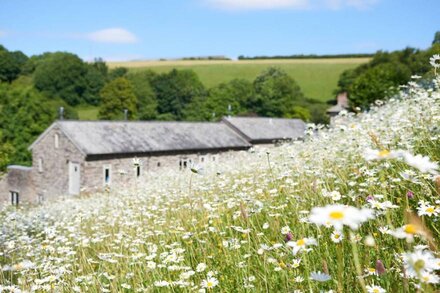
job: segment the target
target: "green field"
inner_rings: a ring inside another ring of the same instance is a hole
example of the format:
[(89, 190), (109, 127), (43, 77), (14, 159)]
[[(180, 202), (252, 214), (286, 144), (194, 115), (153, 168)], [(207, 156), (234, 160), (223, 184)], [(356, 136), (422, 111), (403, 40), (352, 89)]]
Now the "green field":
[(209, 88), (218, 84), (229, 81), (236, 78), (243, 78), (252, 81), (263, 70), (271, 66), (275, 66), (284, 70), (294, 78), (298, 83), (307, 97), (325, 101), (334, 98), (333, 91), (336, 89), (339, 76), (344, 70), (356, 67), (361, 64), (369, 61), (369, 58), (336, 58), (334, 59), (302, 59), (280, 60), (256, 60), (234, 61), (155, 61), (121, 62), (109, 63), (110, 67), (124, 66), (129, 68), (133, 71), (137, 71), (147, 69), (151, 69), (159, 73), (167, 72), (174, 68), (179, 69), (191, 69), (196, 72), (205, 86)]
[[(368, 62), (370, 58), (337, 58), (333, 59), (303, 59), (269, 60), (248, 60), (238, 61), (216, 60), (186, 61), (142, 61), (120, 62), (111, 62), (107, 64), (111, 68), (123, 66), (129, 68), (130, 71), (138, 71), (150, 69), (158, 73), (168, 72), (174, 68), (179, 69), (190, 69), (195, 71), (205, 86), (209, 88), (224, 82), (237, 78), (242, 78), (252, 81), (264, 70), (271, 66), (275, 66), (284, 70), (296, 80), (307, 97), (323, 101), (334, 99), (334, 94), (340, 74), (347, 69), (354, 68), (361, 64)], [(80, 120), (97, 120), (98, 107), (90, 106), (80, 106), (75, 109), (77, 109)]]

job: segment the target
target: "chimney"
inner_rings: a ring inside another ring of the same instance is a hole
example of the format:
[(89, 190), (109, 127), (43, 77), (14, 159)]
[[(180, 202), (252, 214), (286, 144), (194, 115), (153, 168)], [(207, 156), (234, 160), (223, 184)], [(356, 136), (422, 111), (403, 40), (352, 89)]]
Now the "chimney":
[(60, 107), (59, 110), (59, 120), (63, 120), (64, 118), (64, 107)]

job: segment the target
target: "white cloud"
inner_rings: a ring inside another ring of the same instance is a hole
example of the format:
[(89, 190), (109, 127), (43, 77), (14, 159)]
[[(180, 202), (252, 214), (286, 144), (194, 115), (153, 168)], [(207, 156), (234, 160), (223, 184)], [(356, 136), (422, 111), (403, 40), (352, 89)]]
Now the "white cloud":
[(270, 9), (293, 8), (298, 9), (302, 9), (308, 7), (309, 0), (206, 0), (208, 4), (218, 8), (232, 10), (255, 10), (262, 9), (260, 10)]
[(354, 8), (360, 10), (369, 9), (380, 0), (202, 0), (210, 6), (221, 9), (228, 10), (264, 10), (287, 9), (294, 9), (298, 10), (311, 9), (327, 9), (338, 10), (344, 8)]
[(85, 37), (90, 40), (95, 42), (108, 43), (135, 43), (139, 40), (138, 39), (134, 34), (129, 31), (122, 28), (109, 28), (105, 29), (89, 33)]

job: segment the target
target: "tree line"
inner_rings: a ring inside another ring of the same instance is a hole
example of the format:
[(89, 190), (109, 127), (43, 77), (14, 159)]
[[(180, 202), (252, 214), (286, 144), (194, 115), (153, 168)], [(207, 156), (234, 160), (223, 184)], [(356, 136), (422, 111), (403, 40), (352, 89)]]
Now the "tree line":
[(429, 61), (432, 56), (440, 53), (440, 31), (435, 34), (432, 44), (429, 48), (422, 50), (408, 47), (404, 49), (391, 52), (380, 51), (376, 52), (370, 62), (361, 65), (353, 69), (346, 70), (340, 75), (337, 92), (347, 92), (351, 108), (368, 109), (370, 105), (378, 99), (382, 100), (394, 96), (399, 90), (399, 85), (405, 85), (410, 81), (412, 76), (417, 75), (421, 77), (419, 83), (430, 82), (434, 73)]

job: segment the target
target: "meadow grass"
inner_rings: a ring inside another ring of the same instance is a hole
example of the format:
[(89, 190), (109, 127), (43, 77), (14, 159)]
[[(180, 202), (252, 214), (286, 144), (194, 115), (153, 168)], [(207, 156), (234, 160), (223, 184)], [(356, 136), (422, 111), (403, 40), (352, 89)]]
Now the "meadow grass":
[(297, 59), (275, 60), (253, 60), (231, 61), (152, 61), (112, 62), (108, 63), (110, 68), (121, 66), (127, 67), (132, 71), (136, 71), (150, 69), (156, 72), (161, 73), (167, 72), (173, 69), (190, 69), (195, 71), (204, 85), (209, 88), (236, 78), (241, 78), (252, 81), (264, 70), (271, 66), (275, 66), (284, 70), (296, 80), (307, 97), (323, 101), (334, 99), (334, 91), (337, 87), (337, 82), (341, 73), (345, 70), (357, 67), (361, 64), (368, 62), (370, 58), (337, 58), (333, 59)]
[(31, 290), (42, 292), (249, 292), (386, 292), (434, 292), (440, 289), (437, 273), (440, 269), (438, 254), (440, 203), (440, 181), (437, 175), (440, 156), (440, 95), (438, 78), (436, 89), (427, 91), (413, 84), (408, 90), (385, 104), (379, 103), (368, 113), (343, 113), (331, 127), (311, 126), (304, 141), (296, 141), (269, 148), (259, 147), (249, 151), (236, 152), (232, 159), (206, 164), (202, 173), (198, 167), (181, 172), (170, 170), (147, 174), (131, 185), (114, 187), (101, 193), (62, 200), (34, 207), (5, 207), (0, 213), (1, 230), (0, 239), (0, 288)]
[(99, 107), (97, 106), (86, 105), (82, 105), (75, 107), (75, 111), (76, 110), (78, 114), (78, 118), (81, 120), (97, 120), (98, 118)]

